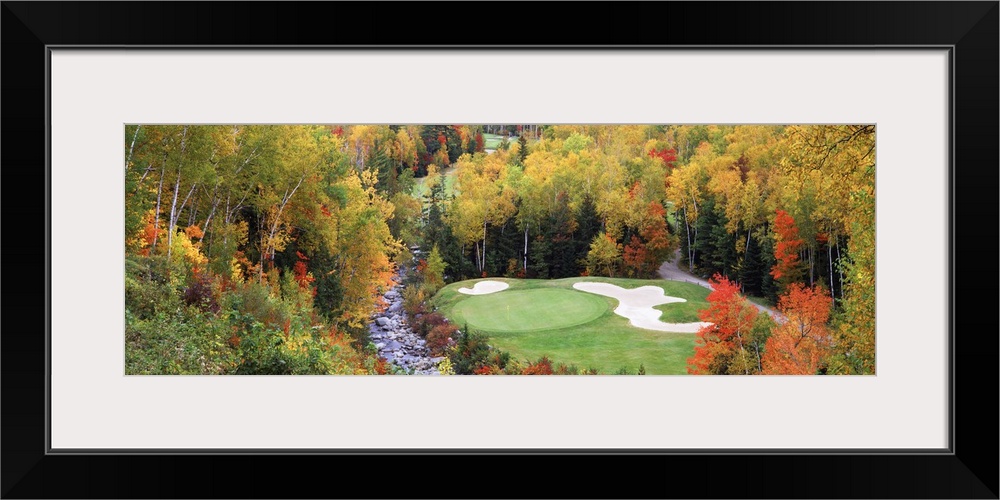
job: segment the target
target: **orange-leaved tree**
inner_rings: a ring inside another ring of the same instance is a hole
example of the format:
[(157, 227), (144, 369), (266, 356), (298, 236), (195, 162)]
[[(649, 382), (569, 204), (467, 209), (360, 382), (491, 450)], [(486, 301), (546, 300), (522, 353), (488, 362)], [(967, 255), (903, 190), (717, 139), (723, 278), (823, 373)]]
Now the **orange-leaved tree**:
[(826, 290), (819, 286), (807, 287), (800, 283), (795, 283), (789, 286), (787, 293), (779, 297), (778, 309), (785, 315), (786, 320), (777, 327), (766, 343), (763, 358), (763, 373), (768, 374), (795, 374), (800, 375), (815, 374), (822, 369), (831, 347), (831, 336), (827, 323), (829, 319), (832, 300)]

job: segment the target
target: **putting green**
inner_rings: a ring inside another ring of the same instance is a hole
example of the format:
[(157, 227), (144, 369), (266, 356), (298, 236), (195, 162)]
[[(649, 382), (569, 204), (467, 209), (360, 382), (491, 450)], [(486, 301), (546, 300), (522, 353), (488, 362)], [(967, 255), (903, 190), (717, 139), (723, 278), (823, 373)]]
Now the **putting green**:
[(540, 288), (514, 291), (503, 291), (487, 295), (471, 296), (455, 305), (451, 315), (459, 325), (467, 323), (470, 328), (494, 332), (523, 332), (563, 328), (589, 323), (602, 316), (609, 309), (608, 302), (603, 297), (574, 290), (550, 288)]

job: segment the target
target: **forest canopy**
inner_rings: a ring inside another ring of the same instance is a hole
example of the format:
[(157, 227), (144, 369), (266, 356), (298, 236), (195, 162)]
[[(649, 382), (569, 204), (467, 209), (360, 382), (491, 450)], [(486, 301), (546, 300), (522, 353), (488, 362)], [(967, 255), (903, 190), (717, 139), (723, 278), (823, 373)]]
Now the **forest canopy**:
[[(874, 224), (875, 130), (874, 125), (126, 125), (125, 137), (126, 373), (272, 373), (377, 374), (399, 372), (373, 346), (369, 324), (388, 306), (384, 294), (403, 283), (401, 269), (410, 269), (409, 300), (426, 304), (446, 284), (475, 278), (554, 279), (587, 276), (656, 280), (665, 261), (713, 285), (700, 318), (715, 325), (696, 334), (687, 369), (690, 373), (873, 374), (875, 367)], [(439, 353), (459, 344), (463, 334), (438, 328)], [(750, 306), (747, 297), (775, 310), (778, 321)]]

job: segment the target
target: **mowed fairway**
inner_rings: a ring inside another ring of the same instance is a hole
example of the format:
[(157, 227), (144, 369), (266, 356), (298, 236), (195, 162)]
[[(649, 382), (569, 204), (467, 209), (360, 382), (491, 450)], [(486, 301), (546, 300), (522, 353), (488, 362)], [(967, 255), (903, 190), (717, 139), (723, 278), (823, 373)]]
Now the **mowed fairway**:
[(706, 308), (709, 290), (694, 284), (660, 280), (616, 279), (593, 277), (581, 277), (555, 280), (526, 280), (489, 278), (508, 283), (511, 288), (491, 294), (474, 296), (458, 293), (459, 288), (473, 286), (479, 279), (450, 284), (443, 288), (433, 299), (434, 304), (460, 328), (467, 324), (469, 329), (482, 331), (490, 335), (492, 345), (509, 352), (517, 358), (535, 360), (544, 355), (556, 362), (576, 366), (582, 369), (595, 368), (604, 373), (613, 374), (623, 367), (634, 374), (641, 363), (649, 374), (686, 374), (686, 359), (693, 354), (695, 334), (646, 330), (631, 326), (626, 318), (613, 314), (618, 303), (615, 299), (573, 289), (573, 283), (588, 281), (610, 283), (630, 289), (648, 285), (659, 286), (669, 296), (684, 298), (687, 302), (657, 306), (663, 313), (660, 320), (670, 322), (698, 322), (697, 310)]

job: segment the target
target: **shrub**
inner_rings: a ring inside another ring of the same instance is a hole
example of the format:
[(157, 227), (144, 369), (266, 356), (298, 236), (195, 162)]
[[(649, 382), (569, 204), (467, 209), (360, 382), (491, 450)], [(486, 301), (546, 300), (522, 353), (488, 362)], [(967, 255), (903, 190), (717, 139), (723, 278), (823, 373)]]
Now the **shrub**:
[(501, 370), (505, 369), (507, 364), (510, 359), (510, 355), (508, 352), (497, 349), (493, 349), (490, 358), (489, 362), (491, 366), (494, 366)]
[(501, 370), (505, 367), (509, 358), (509, 354), (502, 352), (494, 354), (496, 363), (490, 361), (491, 351), (487, 343), (489, 337), (477, 331), (471, 332), (467, 329), (460, 334), (456, 346), (449, 351), (448, 355), (457, 374), (473, 374), (477, 368), (490, 365), (497, 365)]
[(415, 285), (405, 286), (402, 294), (403, 300), (403, 309), (412, 317), (425, 312), (424, 301), (426, 297), (422, 289)]
[(551, 361), (546, 356), (542, 356), (539, 360), (534, 363), (529, 364), (522, 372), (523, 375), (551, 375), (554, 373), (552, 367)]
[(507, 364), (503, 371), (504, 374), (511, 375), (521, 375), (525, 368), (524, 363), (516, 359), (511, 359)]
[(481, 366), (477, 368), (473, 371), (473, 374), (478, 375), (498, 375), (502, 373), (502, 371), (496, 367), (491, 365)]
[(452, 335), (459, 329), (451, 324), (444, 323), (433, 327), (426, 337), (427, 345), (430, 350), (432, 355), (437, 356), (443, 353), (445, 349), (453, 343)]
[(218, 300), (219, 292), (215, 281), (209, 273), (198, 273), (193, 276), (183, 293), (183, 299), (185, 304), (189, 306), (195, 306), (205, 312), (219, 313), (220, 307)]
[(436, 327), (447, 323), (447, 319), (439, 313), (434, 312), (413, 316), (411, 321), (411, 325), (418, 334), (425, 337)]
[(288, 319), (289, 315), (284, 304), (279, 300), (271, 296), (271, 292), (268, 286), (252, 282), (248, 282), (239, 287), (232, 293), (228, 294), (223, 302), (226, 308), (255, 320), (259, 321), (269, 328), (283, 328)]
[(287, 331), (267, 327), (258, 321), (255, 321), (241, 331), (239, 344), (240, 362), (234, 373), (245, 375), (320, 374), (352, 374), (377, 372), (378, 368), (362, 354), (352, 347), (352, 341), (349, 336), (333, 332), (329, 334), (306, 331), (295, 320)]
[(579, 375), (579, 369), (574, 365), (568, 366), (562, 363), (559, 363), (554, 371), (558, 375)]
[(449, 359), (445, 358), (440, 362), (438, 363), (437, 368), (441, 375), (454, 375), (455, 373)]
[(216, 374), (231, 373), (239, 359), (238, 351), (227, 344), (226, 339), (230, 334), (229, 325), (223, 320), (215, 320), (213, 316), (198, 312), (194, 308), (177, 310), (170, 314), (160, 313), (148, 320), (139, 319), (126, 311), (125, 373), (130, 374)]
[(165, 258), (156, 257), (134, 259), (130, 258), (126, 260), (125, 284), (125, 309), (133, 314), (136, 319), (152, 319), (160, 313), (172, 313), (180, 307), (181, 303), (175, 288), (169, 280)]

